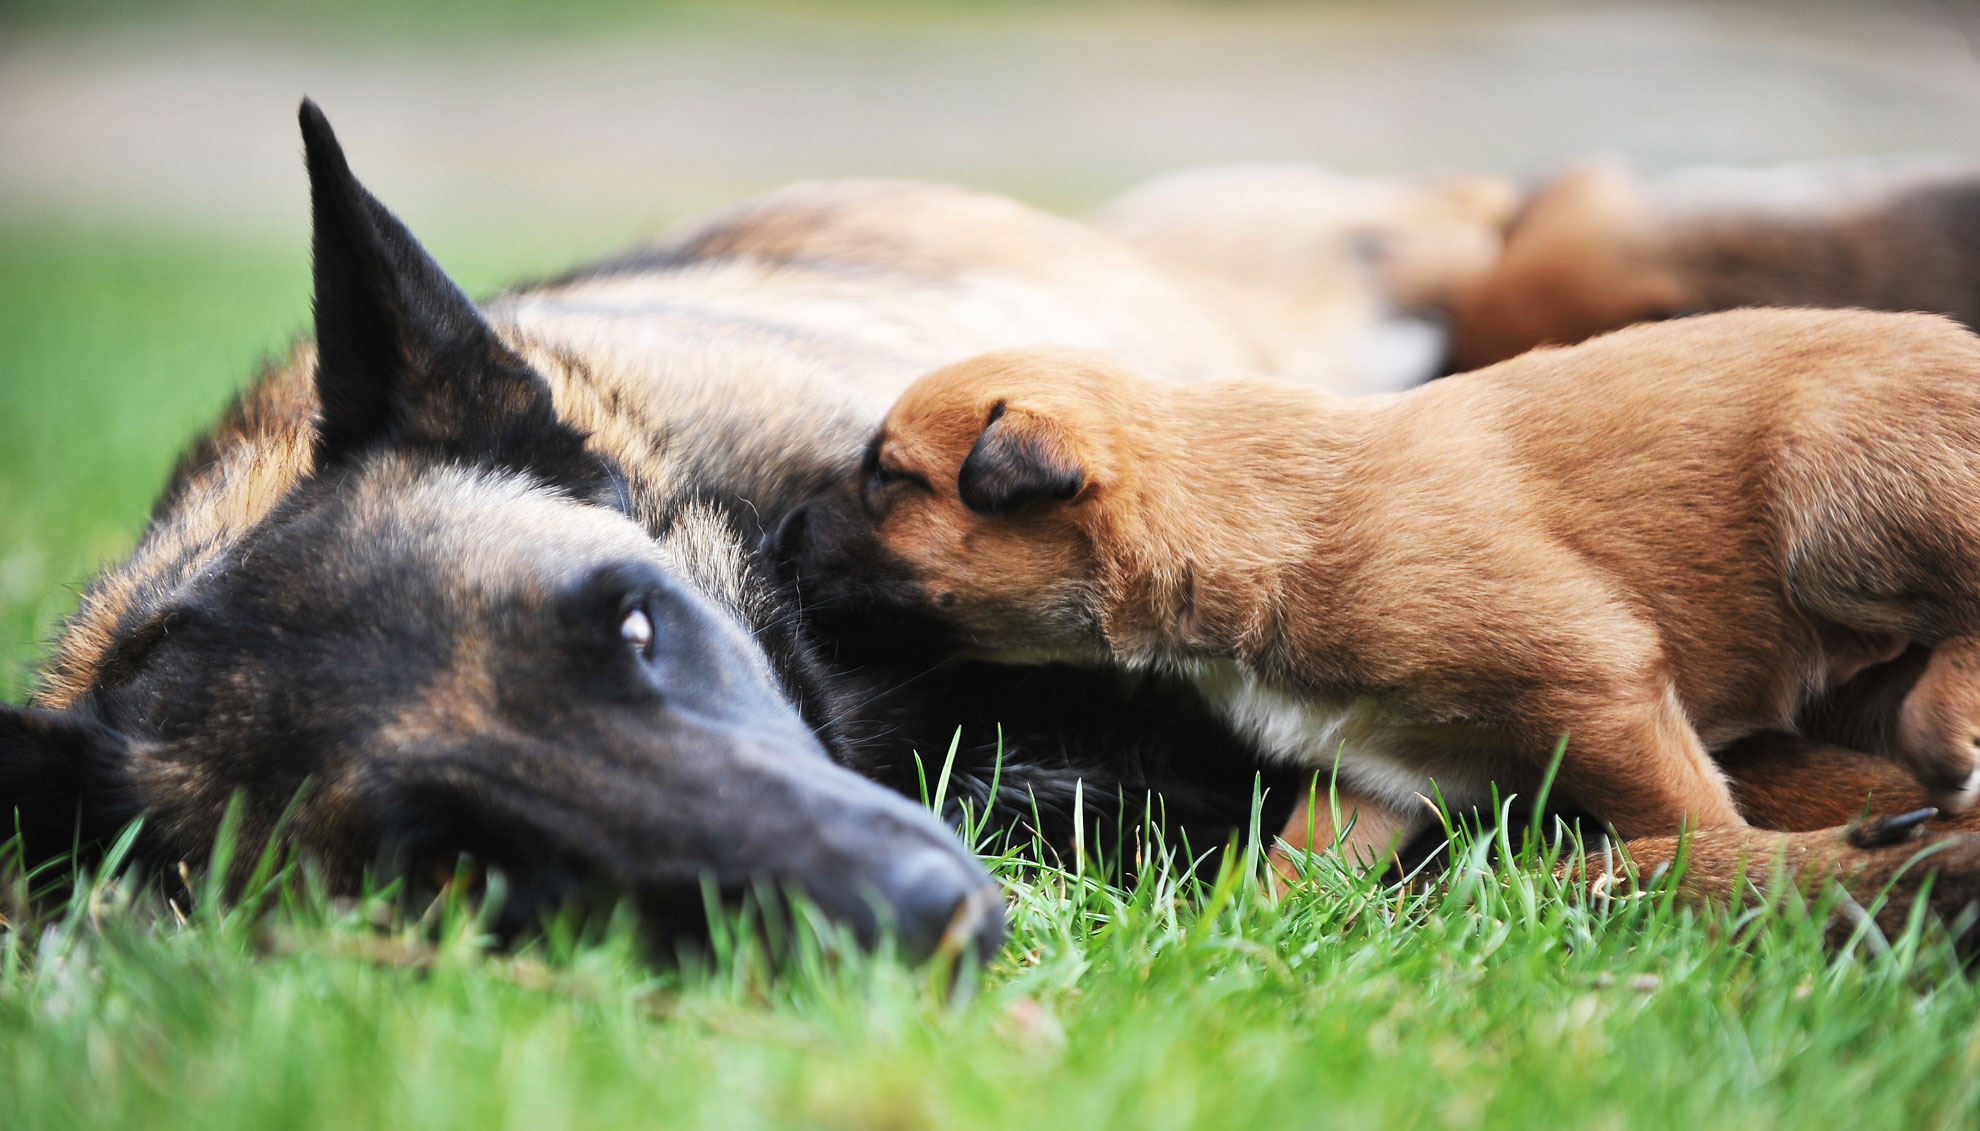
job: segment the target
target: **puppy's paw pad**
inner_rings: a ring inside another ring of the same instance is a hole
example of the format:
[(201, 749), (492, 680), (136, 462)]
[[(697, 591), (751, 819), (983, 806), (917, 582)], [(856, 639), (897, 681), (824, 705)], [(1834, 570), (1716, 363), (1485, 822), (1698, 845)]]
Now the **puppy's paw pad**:
[(1925, 824), (1941, 812), (1934, 808), (1922, 808), (1900, 814), (1863, 820), (1850, 825), (1847, 835), (1850, 844), (1860, 850), (1890, 846), (1916, 839), (1923, 834)]

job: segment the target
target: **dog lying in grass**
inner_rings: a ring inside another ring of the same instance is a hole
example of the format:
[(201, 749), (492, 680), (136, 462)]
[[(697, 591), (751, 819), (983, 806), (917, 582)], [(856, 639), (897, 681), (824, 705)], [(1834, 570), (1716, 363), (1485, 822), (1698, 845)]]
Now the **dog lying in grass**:
[[(770, 587), (752, 551), (765, 527), (848, 471), (891, 401), (924, 371), (989, 350), (1046, 341), (1126, 353), (1151, 372), (1185, 382), (1305, 348), (1311, 334), (1287, 320), (1234, 326), (1200, 297), (1211, 289), (1155, 267), (1161, 231), (1184, 228), (1210, 244), (1214, 210), (1164, 192), (1189, 223), (1160, 224), (1160, 201), (1136, 206), (1148, 228), (1137, 245), (997, 196), (931, 183), (853, 181), (794, 186), (685, 225), (674, 234), (475, 305), (356, 177), (322, 114), (300, 108), (313, 208), (315, 331), (256, 379), (178, 464), (134, 549), (90, 581), (41, 668), (31, 706), (0, 705), (0, 873), (74, 851), (87, 863), (142, 814), (137, 858), (166, 872), (207, 859), (235, 801), (240, 879), (269, 844), (303, 853), (332, 892), (361, 891), (367, 877), (457, 875), (463, 855), (504, 880), (503, 934), (565, 905), (631, 900), (659, 938), (696, 934), (710, 889), (731, 902), (791, 891), (863, 940), (889, 926), (903, 953), (993, 952), (1004, 927), (991, 880), (957, 837), (913, 798), (935, 796), (949, 824), (1070, 857), (1079, 845), (1120, 864), (1145, 812), (1175, 845), (1221, 846), (1249, 818), (1259, 770), (1242, 741), (1158, 681), (1125, 692), (1110, 675), (958, 663), (885, 624), (814, 646), (835, 611)], [(1314, 200), (1283, 194), (1271, 205), (1313, 230), (1369, 227), (1432, 263), (1452, 222), (1414, 207), (1345, 215), (1322, 177)], [(1288, 263), (1247, 291), (1331, 292), (1331, 262), (1304, 283)], [(1277, 825), (1292, 806), (1289, 774), (1265, 772), (1265, 819)], [(1225, 222), (1250, 232), (1271, 221), (1260, 201)], [(1327, 324), (1331, 331), (1380, 307), (1372, 298)]]
[(1174, 387), (1097, 357), (1063, 352), (999, 353), (940, 369), (908, 389), (873, 438), (857, 475), (785, 520), (778, 552), (816, 598), (908, 608), (946, 623), (968, 652), (1007, 661), (1059, 661), (1179, 674), (1271, 756), (1337, 775), (1343, 790), (1389, 814), (1422, 812), (1415, 795), (1438, 793), (1455, 806), (1488, 803), (1493, 788), (1533, 797), (1560, 742), (1557, 790), (1627, 839), (1697, 831), (1709, 851), (1786, 850), (1800, 863), (1851, 867), (1839, 837), (1799, 843), (1754, 835), (1713, 753), (1756, 735), (1795, 732), (1811, 709), (1916, 649), (1930, 650), (1913, 684), (1889, 708), (1887, 749), (1952, 812), (1973, 807), (1980, 723), (1980, 339), (1937, 316), (1801, 311), (1744, 311), (1627, 330), (1575, 348), (1548, 350), (1392, 397), (1354, 399), (1258, 379)]

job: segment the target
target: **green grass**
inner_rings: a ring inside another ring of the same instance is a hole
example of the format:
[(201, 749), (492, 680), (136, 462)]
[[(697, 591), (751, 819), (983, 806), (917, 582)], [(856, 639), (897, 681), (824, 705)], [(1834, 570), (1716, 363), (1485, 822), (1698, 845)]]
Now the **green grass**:
[[(775, 973), (746, 947), (702, 969), (648, 964), (622, 932), (578, 944), (553, 933), (508, 956), (487, 951), (464, 910), (419, 927), (383, 897), (340, 904), (300, 888), (223, 913), (209, 900), (183, 927), (153, 899), (101, 881), (46, 914), (0, 898), (0, 1122), (7, 1127), (695, 1127), (992, 1128), (1395, 1126), (1930, 1128), (1980, 1123), (1980, 996), (1930, 935), (1828, 950), (1805, 917), (1692, 915), (1647, 898), (1597, 906), (1558, 890), (1543, 866), (1469, 864), (1436, 892), (1408, 893), (1337, 875), (1278, 902), (1245, 872), (1208, 894), (1159, 873), (1124, 891), (1013, 860), (996, 864), (1014, 895), (1013, 939), (964, 1000), (951, 1000), (936, 974), (815, 951)], [(306, 319), (307, 279), (302, 250), (142, 233), (13, 228), (0, 235), (0, 691), (19, 699), (20, 671), (94, 562), (128, 546), (178, 447)], [(557, 264), (440, 248), (473, 289)]]
[(0, 698), (17, 700), (25, 688), (25, 667), (74, 601), (72, 590), (102, 561), (126, 550), (180, 448), (211, 418), (262, 357), (273, 355), (306, 320), (308, 295), (306, 252), (173, 241), (143, 234), (45, 230), (18, 224), (0, 231)]
[(1021, 851), (997, 863), (1015, 898), (1013, 940), (967, 995), (950, 996), (942, 973), (857, 957), (810, 938), (775, 965), (746, 944), (698, 966), (654, 967), (621, 929), (578, 943), (555, 931), (508, 955), (486, 950), (471, 911), (452, 903), (422, 925), (385, 895), (340, 905), (292, 881), (226, 912), (209, 901), (183, 926), (126, 884), (89, 884), (60, 913), (0, 937), (0, 1087), (12, 1127), (519, 1127), (1146, 1128), (1287, 1126), (1968, 1127), (1980, 1116), (1980, 1049), (1972, 990), (1943, 946), (1917, 934), (1830, 951), (1805, 915), (1694, 916), (1649, 897), (1592, 904), (1533, 862), (1495, 866), (1473, 851), (1437, 890), (1406, 892), (1321, 867), (1299, 893), (1276, 899), (1259, 883), (1255, 857), (1206, 890), (1157, 871), (1127, 891), (1037, 865)]

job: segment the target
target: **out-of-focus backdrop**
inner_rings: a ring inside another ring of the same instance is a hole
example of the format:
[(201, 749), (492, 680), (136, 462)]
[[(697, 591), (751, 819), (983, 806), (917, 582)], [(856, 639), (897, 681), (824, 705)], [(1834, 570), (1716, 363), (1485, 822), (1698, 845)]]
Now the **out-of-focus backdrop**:
[(1482, 169), (1526, 174), (1592, 151), (1626, 154), (1650, 163), (1763, 162), (1861, 152), (1980, 149), (1980, 7), (1969, 0), (1784, 0), (1778, 3), (1462, 3), (1172, 4), (979, 2), (642, 6), (598, 0), (540, 4), (363, 4), (341, 11), (285, 3), (116, 5), (54, 0), (24, 9), (0, 54), (0, 206), (14, 213), (80, 215), (293, 233), (302, 230), (292, 106), (304, 91), (325, 105), (384, 194), (432, 228), (555, 226), (618, 236), (794, 179), (878, 174), (966, 181), (1070, 208), (1090, 203), (1138, 178), (1193, 162), (1259, 158), (1316, 160), (1354, 171)]
[(1482, 170), (1536, 176), (1574, 156), (1615, 153), (1652, 167), (1914, 152), (1980, 157), (1980, 5), (1970, 0), (1784, 0), (1778, 3), (1177, 3), (865, 0), (852, 5), (370, 0), (332, 7), (291, 1), (0, 0), (0, 696), (18, 698), (27, 663), (95, 562), (127, 547), (174, 453), (240, 381), (307, 321), (306, 196), (292, 114), (301, 94), (318, 98), (338, 127), (358, 171), (474, 290), (558, 268), (696, 213), (796, 179), (881, 175), (960, 180), (1075, 213), (1152, 174), (1194, 163), (1257, 158), (1314, 161), (1357, 173)]

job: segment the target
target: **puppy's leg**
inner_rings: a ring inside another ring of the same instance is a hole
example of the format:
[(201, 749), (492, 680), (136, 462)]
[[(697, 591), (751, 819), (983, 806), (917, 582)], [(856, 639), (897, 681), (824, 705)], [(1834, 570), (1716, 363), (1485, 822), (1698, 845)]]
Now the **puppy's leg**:
[(1536, 694), (1527, 715), (1527, 747), (1548, 751), (1562, 734), (1568, 739), (1558, 778), (1567, 795), (1628, 838), (1672, 834), (1684, 829), (1745, 825), (1723, 776), (1692, 727), (1672, 688), (1629, 689), (1591, 679), (1570, 692), (1553, 689)]
[(1285, 881), (1294, 882), (1299, 876), (1290, 858), (1293, 853), (1308, 850), (1320, 852), (1338, 849), (1350, 864), (1360, 868), (1384, 868), (1396, 863), (1399, 848), (1430, 822), (1428, 807), (1402, 810), (1384, 801), (1344, 788), (1335, 788), (1331, 797), (1324, 776), (1315, 778), (1316, 788), (1300, 800), (1267, 859), (1273, 868)]
[[(1702, 829), (1684, 841), (1684, 870), (1675, 888), (1678, 899), (1695, 905), (1724, 906), (1816, 897), (1831, 880), (1839, 883), (1852, 898), (1834, 927), (1847, 932), (1864, 911), (1874, 911), (1874, 921), (1888, 936), (1901, 932), (1928, 876), (1933, 878), (1928, 905), (1944, 921), (1953, 922), (1980, 904), (1980, 834), (1947, 832), (1934, 822), (1908, 822), (1900, 820), (1800, 833), (1724, 828)], [(1679, 856), (1679, 837), (1647, 837), (1628, 841), (1625, 847), (1638, 879), (1649, 880), (1668, 872)], [(1591, 858), (1588, 879), (1596, 892), (1619, 895), (1629, 882), (1619, 868)], [(1971, 929), (1961, 942), (1970, 947), (1974, 941)]]
[(1899, 752), (1923, 784), (1933, 791), (1936, 805), (1951, 812), (1966, 812), (1980, 796), (1980, 766), (1976, 766), (1976, 755), (1980, 755), (1980, 637), (1955, 637), (1939, 643), (1933, 650), (1926, 669), (1898, 711)]

